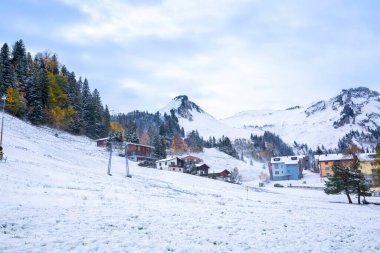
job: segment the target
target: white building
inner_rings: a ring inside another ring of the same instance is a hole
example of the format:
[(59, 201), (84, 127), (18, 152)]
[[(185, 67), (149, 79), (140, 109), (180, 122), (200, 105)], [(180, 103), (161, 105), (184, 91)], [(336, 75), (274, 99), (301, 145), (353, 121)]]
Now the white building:
[(173, 158), (168, 158), (156, 161), (156, 166), (158, 169), (165, 170), (173, 171), (178, 172), (183, 172), (184, 162), (183, 160), (177, 157), (171, 157)]

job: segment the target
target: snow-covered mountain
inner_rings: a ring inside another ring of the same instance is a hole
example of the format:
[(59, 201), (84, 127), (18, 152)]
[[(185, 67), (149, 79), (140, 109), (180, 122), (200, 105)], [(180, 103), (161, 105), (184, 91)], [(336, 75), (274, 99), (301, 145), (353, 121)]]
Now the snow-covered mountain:
[(186, 132), (197, 130), (205, 138), (212, 136), (217, 138), (223, 135), (230, 137), (231, 139), (244, 138), (248, 138), (251, 133), (256, 134), (263, 134), (264, 131), (269, 131), (279, 135), (284, 141), (291, 145), (295, 142), (308, 144), (310, 147), (315, 148), (319, 145), (323, 145), (327, 148), (336, 148), (338, 142), (343, 136), (351, 131), (356, 131), (367, 133), (371, 129), (377, 129), (380, 125), (380, 96), (378, 92), (362, 87), (342, 90), (340, 94), (328, 100), (324, 100), (313, 103), (307, 106), (294, 106), (284, 110), (254, 110), (241, 112), (231, 117), (221, 120), (216, 119), (205, 111), (186, 96), (179, 96), (175, 98), (164, 108), (159, 111), (162, 113), (169, 113), (173, 110), (179, 120), (179, 124), (184, 127)]
[(362, 87), (342, 90), (340, 94), (328, 100), (324, 100), (313, 103), (308, 106), (296, 106), (283, 110), (249, 111), (242, 112), (221, 121), (223, 123), (232, 127), (241, 128), (254, 131), (258, 130), (275, 132), (285, 141), (291, 145), (295, 140), (299, 143), (305, 143), (312, 147), (323, 144), (326, 147), (335, 148), (339, 139), (352, 130), (367, 133), (369, 129), (375, 129), (380, 126), (380, 96), (378, 92)]
[(185, 130), (185, 132), (189, 132), (193, 130), (197, 130), (201, 136), (207, 139), (211, 136), (218, 138), (222, 136), (222, 135), (227, 136), (233, 139), (240, 138), (247, 138), (251, 135), (251, 131), (238, 127), (239, 128), (232, 127), (223, 123), (212, 116), (206, 112), (199, 106), (193, 102), (189, 100), (188, 96), (182, 95), (176, 97), (168, 103), (168, 105), (163, 108), (159, 111), (162, 115), (163, 113), (170, 114), (172, 110), (173, 110), (179, 121), (179, 123)]

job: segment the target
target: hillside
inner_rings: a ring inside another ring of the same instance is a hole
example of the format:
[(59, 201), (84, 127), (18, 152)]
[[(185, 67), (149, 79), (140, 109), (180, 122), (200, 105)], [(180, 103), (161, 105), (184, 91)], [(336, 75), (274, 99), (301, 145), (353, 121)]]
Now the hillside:
[[(0, 164), (0, 252), (87, 252), (91, 251), (108, 252), (255, 252), (301, 251), (320, 252), (374, 252), (380, 250), (377, 238), (380, 221), (378, 217), (379, 207), (372, 205), (366, 206), (348, 205), (344, 196), (328, 196), (319, 191), (267, 188), (250, 190), (248, 196), (244, 186), (236, 185), (184, 174), (138, 167), (135, 163), (130, 163), (132, 178), (124, 178), (125, 161), (122, 157), (113, 156), (111, 177), (106, 175), (108, 154), (96, 147), (92, 140), (43, 127), (34, 127), (6, 114), (4, 128), (4, 146), (8, 161)], [(324, 231), (329, 225), (329, 234)]]
[(326, 101), (320, 101), (304, 107), (296, 106), (285, 110), (259, 111), (248, 111), (239, 113), (229, 118), (222, 120), (223, 123), (236, 128), (241, 127), (245, 129), (254, 131), (263, 130), (274, 132), (280, 136), (285, 141), (291, 145), (295, 140), (299, 143), (305, 143), (314, 148), (322, 144), (328, 148), (335, 148), (339, 140), (347, 133), (351, 131), (357, 131), (367, 133), (369, 129), (377, 129), (380, 125), (380, 95), (376, 91), (372, 91), (366, 88), (360, 87), (359, 88), (344, 90), (338, 95)]
[[(269, 131), (278, 135), (289, 145), (293, 145), (294, 141), (298, 143), (303, 143), (314, 149), (318, 146), (324, 145), (327, 148), (336, 148), (339, 140), (351, 131), (357, 131), (360, 133), (368, 134), (370, 130), (377, 130), (380, 126), (380, 96), (378, 92), (361, 87), (345, 90), (336, 96), (328, 100), (322, 100), (306, 106), (294, 106), (284, 110), (256, 110), (242, 112), (226, 119), (218, 120), (206, 112), (200, 107), (188, 99), (188, 96), (179, 96), (175, 98), (164, 108), (160, 110), (161, 114), (165, 112), (169, 114), (171, 109), (174, 111), (179, 120), (179, 124), (184, 127), (186, 132), (197, 130), (206, 140), (211, 136), (218, 138), (223, 135), (227, 136), (233, 140), (240, 138), (249, 138), (250, 134), (255, 134), (262, 135), (265, 131)], [(373, 146), (373, 142), (362, 142), (358, 144), (366, 148)]]
[(210, 167), (209, 171), (210, 173), (217, 172), (221, 171), (225, 169), (231, 171), (235, 168), (238, 168), (240, 173), (242, 177), (242, 182), (251, 181), (259, 181), (258, 177), (262, 169), (263, 164), (258, 162), (253, 162), (253, 165), (234, 158), (222, 152), (215, 148), (204, 148), (204, 152), (200, 153), (193, 153), (192, 155), (200, 158)]
[(229, 126), (216, 119), (212, 116), (206, 112), (199, 106), (193, 102), (189, 100), (187, 96), (178, 96), (168, 103), (168, 105), (158, 111), (162, 114), (166, 113), (169, 114), (171, 110), (174, 110), (176, 116), (178, 117), (179, 123), (185, 130), (185, 132), (189, 132), (193, 130), (197, 130), (201, 136), (205, 139), (212, 137), (219, 138), (223, 136), (223, 135), (233, 139), (242, 138), (249, 138), (251, 131), (240, 128), (237, 128)]

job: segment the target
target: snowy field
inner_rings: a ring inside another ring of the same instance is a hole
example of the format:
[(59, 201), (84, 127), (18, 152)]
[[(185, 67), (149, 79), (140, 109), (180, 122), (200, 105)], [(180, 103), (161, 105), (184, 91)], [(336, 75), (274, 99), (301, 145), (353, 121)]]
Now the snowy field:
[(131, 163), (132, 178), (124, 178), (125, 159), (113, 156), (112, 177), (106, 175), (108, 155), (87, 138), (73, 136), (46, 128), (35, 128), (7, 115), (5, 121), (4, 144), (8, 159), (7, 163), (0, 163), (0, 252), (210, 252), (380, 252), (380, 206), (373, 205), (363, 206), (346, 204), (346, 196), (327, 196), (322, 191), (267, 187), (258, 189), (250, 188), (247, 196), (246, 187), (179, 173), (143, 168)]

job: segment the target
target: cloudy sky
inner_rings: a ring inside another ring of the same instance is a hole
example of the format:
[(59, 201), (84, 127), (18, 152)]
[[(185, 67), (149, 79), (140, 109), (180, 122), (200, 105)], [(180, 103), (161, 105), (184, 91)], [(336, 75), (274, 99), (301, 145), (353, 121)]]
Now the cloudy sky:
[(126, 112), (137, 109), (154, 112), (163, 107), (175, 96), (185, 94), (209, 113), (218, 118), (226, 117), (238, 112), (253, 109), (282, 109), (299, 104), (303, 105), (317, 100), (330, 98), (338, 93), (341, 89), (362, 86), (380, 91), (380, 1), (374, 0), (320, 0), (316, 1), (250, 0), (164, 0), (160, 1), (148, 0), (63, 0), (59, 1), (29, 0), (1, 1), (0, 8), (0, 43), (12, 44), (19, 39), (23, 39), (27, 49), (33, 54), (47, 50), (57, 54), (59, 60), (78, 76), (87, 77), (91, 87), (99, 89), (104, 103), (109, 105), (114, 112)]

